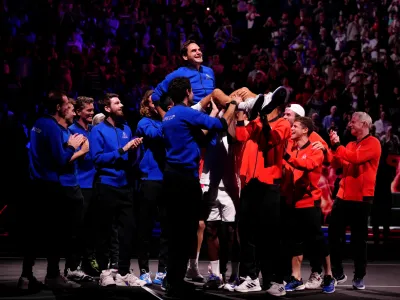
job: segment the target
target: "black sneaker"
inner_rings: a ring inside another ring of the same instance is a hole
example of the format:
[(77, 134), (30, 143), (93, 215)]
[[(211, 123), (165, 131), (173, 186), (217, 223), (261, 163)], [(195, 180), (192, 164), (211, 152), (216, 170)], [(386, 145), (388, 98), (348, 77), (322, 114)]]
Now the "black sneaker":
[(18, 286), (17, 284), (18, 289), (23, 290), (28, 290), (34, 292), (38, 292), (42, 290), (46, 289), (46, 285), (41, 282), (37, 280), (37, 278), (33, 276), (28, 278), (29, 277), (25, 277), (21, 276), (18, 281)]
[(334, 275), (335, 281), (336, 279), (335, 285), (343, 283), (347, 281), (347, 277), (346, 275), (342, 273), (343, 274), (336, 274)]
[(261, 108), (260, 114), (262, 115), (266, 115), (271, 113), (274, 109), (280, 106), (285, 104), (288, 100), (288, 96), (289, 96), (287, 89), (285, 87), (281, 86), (282, 87), (279, 87), (273, 92), (266, 95), (265, 100)]
[(211, 274), (208, 279), (206, 283), (203, 285), (203, 289), (208, 290), (217, 290), (222, 287), (224, 286), (224, 282), (222, 278), (213, 274)]
[(257, 96), (257, 100), (255, 101), (254, 105), (250, 111), (249, 110), (248, 116), (248, 120), (251, 121), (257, 118), (261, 109), (263, 106), (265, 99), (265, 98), (264, 94), (260, 94), (262, 95)]

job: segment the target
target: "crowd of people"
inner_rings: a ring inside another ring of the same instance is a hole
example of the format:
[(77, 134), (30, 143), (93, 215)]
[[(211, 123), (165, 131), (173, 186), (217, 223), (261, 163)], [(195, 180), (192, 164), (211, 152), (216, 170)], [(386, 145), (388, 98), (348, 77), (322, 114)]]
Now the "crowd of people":
[[(159, 284), (171, 295), (185, 295), (195, 287), (183, 279), (205, 281), (198, 268), (199, 253), (205, 231), (210, 268), (204, 289), (224, 289), (240, 292), (260, 291), (259, 271), (263, 278), (263, 288), (272, 295), (281, 296), (294, 290), (321, 289), (326, 293), (334, 292), (336, 284), (346, 281), (341, 261), (341, 241), (346, 225), (350, 225), (355, 255), (354, 289), (365, 289), (366, 242), (370, 209), (375, 207), (375, 229), (382, 221), (388, 235), (391, 196), (390, 187), (397, 167), (387, 163), (387, 156), (399, 154), (399, 108), (398, 1), (281, 1), (233, 1), (228, 5), (212, 1), (106, 1), (71, 1), (3, 2), (2, 28), (4, 64), (1, 121), (7, 135), (18, 142), (8, 149), (6, 165), (18, 161), (21, 168), (10, 168), (10, 183), (29, 167), (28, 187), (39, 200), (29, 204), (27, 244), (19, 288), (41, 288), (42, 284), (33, 275), (35, 248), (39, 243), (31, 230), (38, 232), (46, 245), (48, 267), (45, 282), (48, 287), (78, 287), (100, 276), (99, 285), (136, 286)], [(329, 245), (325, 243), (321, 228), (324, 210), (321, 180), (323, 171), (328, 165), (339, 178), (332, 210), (329, 214)], [(149, 243), (155, 214), (161, 221), (160, 256), (156, 277), (152, 278), (149, 268)], [(134, 181), (139, 182), (139, 240), (132, 242)], [(303, 242), (310, 245), (311, 276), (304, 284), (300, 271), (304, 251)], [(140, 274), (137, 278), (130, 269), (130, 257), (133, 245), (138, 249)], [(60, 273), (59, 264), (62, 249), (67, 257), (64, 276)], [(226, 279), (227, 262), (231, 260), (231, 277)], [(27, 148), (29, 163), (23, 160)]]
[[(363, 279), (366, 274), (368, 222), (370, 208), (374, 198), (375, 183), (381, 152), (380, 141), (371, 135), (372, 119), (366, 112), (354, 112), (347, 128), (356, 139), (343, 146), (335, 128), (329, 129), (330, 148), (314, 130), (314, 124), (300, 104), (288, 104), (290, 91), (282, 85), (273, 92), (257, 95), (244, 87), (228, 95), (218, 89), (213, 89), (215, 79), (211, 68), (203, 66), (202, 51), (194, 40), (183, 43), (181, 53), (186, 65), (170, 73), (154, 90), (146, 94), (141, 103), (141, 119), (134, 137), (130, 128), (123, 119), (123, 105), (117, 94), (107, 93), (99, 103), (104, 119), (93, 127), (94, 106), (92, 98), (81, 96), (75, 101), (62, 92), (52, 90), (44, 104), (47, 113), (35, 122), (30, 134), (29, 169), (35, 197), (41, 198), (32, 208), (31, 229), (35, 228), (46, 245), (48, 264), (45, 284), (51, 288), (76, 288), (87, 282), (96, 282), (89, 272), (98, 272), (100, 286), (143, 286), (153, 284), (148, 259), (152, 214), (159, 210), (161, 218), (160, 260), (154, 282), (162, 285), (170, 296), (187, 297), (196, 287), (183, 279), (204, 280), (198, 269), (198, 249), (202, 242), (198, 232), (205, 225), (210, 265), (209, 276), (203, 289), (245, 292), (262, 291), (259, 276), (261, 270), (265, 292), (275, 296), (283, 296), (288, 292), (305, 289), (321, 289), (325, 293), (334, 293), (336, 284), (347, 281), (342, 265), (341, 248), (346, 226), (351, 227), (355, 266), (353, 288), (361, 290), (366, 288)], [(343, 172), (329, 224), (329, 248), (322, 232), (321, 190), (319, 185), (324, 161)], [(133, 221), (133, 187), (131, 175), (135, 159), (139, 160), (140, 178), (140, 211), (142, 222), (138, 222), (140, 236), (138, 240), (140, 277), (136, 277), (130, 267)], [(32, 273), (38, 241), (27, 240), (19, 288), (39, 288), (43, 285)], [(300, 271), (305, 245), (310, 247), (312, 274), (304, 285)], [(60, 253), (67, 243), (64, 276), (59, 271)], [(230, 278), (226, 278), (228, 260), (233, 263)], [(48, 226), (60, 219), (67, 221), (58, 226)], [(138, 159), (137, 150), (141, 144), (144, 155)]]

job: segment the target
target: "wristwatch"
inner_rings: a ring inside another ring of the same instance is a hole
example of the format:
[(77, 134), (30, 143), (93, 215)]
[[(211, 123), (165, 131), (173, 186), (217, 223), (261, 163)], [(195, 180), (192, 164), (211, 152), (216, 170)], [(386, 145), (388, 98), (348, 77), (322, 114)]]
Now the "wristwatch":
[(237, 101), (233, 100), (230, 100), (232, 101), (228, 104), (232, 104), (237, 106), (238, 105)]

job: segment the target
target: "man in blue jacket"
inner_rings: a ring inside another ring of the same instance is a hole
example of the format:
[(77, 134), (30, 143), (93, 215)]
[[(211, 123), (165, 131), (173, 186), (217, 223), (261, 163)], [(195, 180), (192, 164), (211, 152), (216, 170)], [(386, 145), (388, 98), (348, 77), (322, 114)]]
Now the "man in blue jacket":
[(75, 222), (74, 217), (75, 208), (81, 204), (82, 200), (78, 184), (74, 172), (74, 165), (71, 160), (77, 148), (81, 146), (85, 140), (85, 136), (78, 134), (71, 135), (67, 128), (67, 123), (72, 120), (74, 115), (73, 108), (65, 94), (61, 92), (51, 92), (44, 103), (47, 114), (37, 120), (32, 128), (30, 136), (29, 163), (30, 176), (32, 180), (33, 196), (32, 207), (25, 208), (30, 212), (30, 217), (27, 221), (26, 253), (24, 257), (22, 273), (18, 283), (20, 289), (36, 289), (42, 286), (33, 275), (33, 268), (37, 245), (44, 245), (47, 252), (47, 271), (45, 282), (50, 288), (70, 288), (79, 287), (80, 285), (61, 276), (59, 268), (60, 257), (66, 241), (70, 247), (67, 251), (68, 262), (71, 266), (71, 251), (76, 249), (72, 244), (68, 232), (70, 223)]
[[(94, 191), (95, 195), (97, 224), (96, 243), (96, 259), (102, 272), (100, 276), (100, 286), (116, 285), (121, 286), (140, 286), (146, 283), (138, 279), (130, 270), (130, 263), (133, 223), (133, 190), (128, 181), (129, 171), (133, 169), (133, 155), (132, 150), (138, 147), (142, 142), (142, 138), (133, 139), (131, 130), (123, 120), (123, 106), (117, 94), (106, 94), (99, 104), (106, 118), (103, 122), (93, 127), (90, 136), (90, 150), (94, 163), (96, 171), (94, 183)], [(108, 249), (111, 238), (113, 222), (117, 222), (119, 229), (119, 252), (118, 273), (114, 274), (108, 267)]]
[[(161, 117), (158, 113), (151, 99), (153, 90), (150, 90), (145, 93), (140, 105), (140, 113), (142, 117), (137, 126), (136, 135), (143, 138), (144, 154), (139, 166), (141, 175), (140, 179), (140, 188), (139, 192), (140, 196), (138, 220), (138, 233), (140, 244), (139, 243), (138, 261), (141, 274), (140, 279), (146, 281), (147, 285), (152, 284), (151, 275), (149, 268), (149, 250), (154, 221), (157, 216), (157, 211), (161, 229), (158, 270), (153, 283), (161, 285), (166, 274), (168, 248), (165, 227), (165, 202), (162, 196), (162, 183), (165, 161), (165, 148), (163, 140), (162, 123)], [(163, 101), (164, 106), (172, 106), (173, 102), (169, 97)]]
[[(267, 97), (259, 97), (251, 92), (246, 88), (242, 88), (235, 91), (229, 96), (225, 94), (222, 90), (215, 88), (215, 77), (212, 69), (203, 65), (203, 54), (198, 44), (193, 40), (187, 40), (182, 46), (180, 53), (182, 58), (186, 65), (172, 72), (155, 88), (154, 92), (151, 96), (152, 100), (156, 106), (157, 110), (162, 118), (166, 112), (162, 108), (158, 106), (160, 100), (167, 92), (169, 84), (174, 78), (181, 77), (185, 77), (189, 78), (193, 91), (193, 103), (192, 108), (200, 111), (205, 109), (210, 105), (211, 99), (223, 107), (231, 101), (231, 96), (236, 95), (241, 96), (244, 101), (238, 104), (238, 110), (244, 111), (250, 114), (259, 99), (259, 105), (263, 107), (269, 103), (270, 99)], [(255, 112), (258, 113), (258, 107)]]
[(168, 248), (169, 253), (166, 282), (164, 283), (169, 295), (180, 295), (193, 288), (185, 284), (184, 280), (187, 262), (188, 262), (192, 245), (197, 242), (196, 233), (200, 216), (202, 196), (198, 175), (200, 155), (199, 139), (203, 133), (202, 129), (208, 130), (225, 131), (234, 118), (236, 107), (242, 99), (238, 97), (234, 98), (222, 118), (213, 118), (189, 107), (193, 104), (193, 93), (189, 79), (184, 77), (178, 77), (169, 82), (168, 93), (173, 100), (175, 104), (165, 115), (162, 123), (166, 153), (166, 161), (163, 182), (163, 193), (167, 206)]
[(92, 199), (92, 188), (95, 172), (94, 165), (89, 150), (89, 139), (94, 113), (94, 102), (93, 98), (83, 96), (79, 96), (76, 101), (75, 106), (75, 112), (78, 117), (70, 127), (69, 125), (69, 129), (74, 135), (75, 133), (82, 134), (87, 139), (80, 149), (76, 153), (74, 156), (78, 156), (76, 160), (78, 182), (81, 188), (84, 199), (82, 215), (84, 223), (84, 230), (82, 242), (83, 242), (82, 249), (84, 258), (82, 262), (83, 269), (91, 275), (98, 276), (99, 274), (98, 266), (94, 256), (94, 242), (91, 228), (94, 225), (91, 218), (92, 214), (87, 210), (93, 206)]

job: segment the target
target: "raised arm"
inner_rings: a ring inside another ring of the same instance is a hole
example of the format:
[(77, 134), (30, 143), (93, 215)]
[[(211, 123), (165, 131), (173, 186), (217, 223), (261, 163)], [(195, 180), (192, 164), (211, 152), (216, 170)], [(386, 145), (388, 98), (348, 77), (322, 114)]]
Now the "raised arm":
[(285, 153), (284, 158), (287, 162), (289, 164), (295, 168), (296, 169), (307, 171), (311, 171), (321, 166), (324, 158), (323, 152), (320, 150), (315, 150), (309, 154), (304, 158), (302, 157), (298, 158), (292, 156), (287, 153)]

